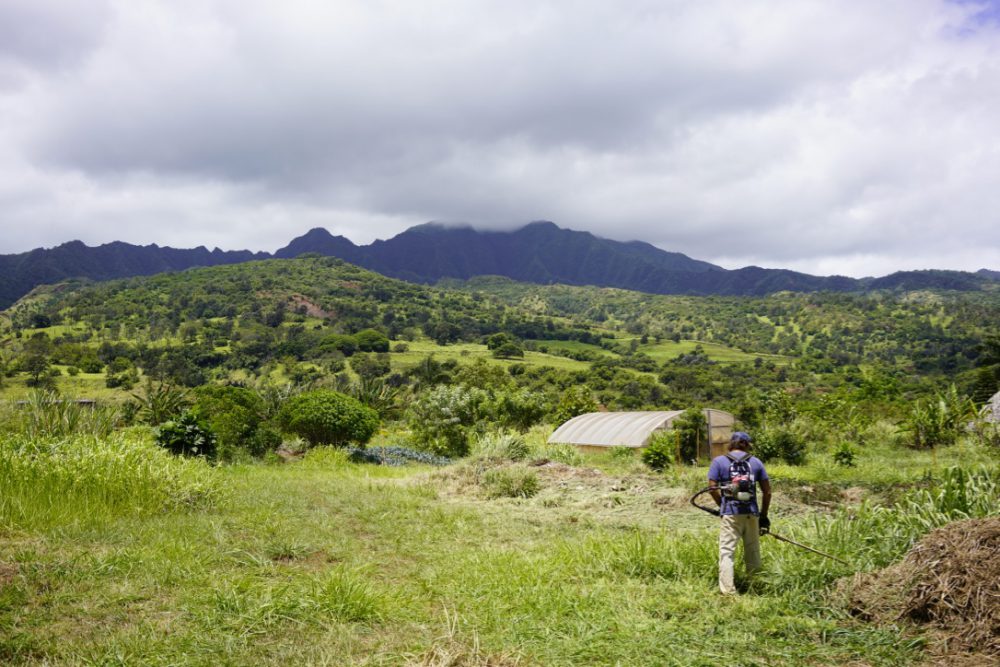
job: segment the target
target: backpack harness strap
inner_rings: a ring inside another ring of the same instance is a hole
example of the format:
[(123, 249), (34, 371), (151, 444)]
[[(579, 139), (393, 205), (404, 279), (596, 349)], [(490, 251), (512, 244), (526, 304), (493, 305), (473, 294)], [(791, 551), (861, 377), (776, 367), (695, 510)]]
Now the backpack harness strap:
[[(752, 470), (749, 464), (749, 460), (753, 456), (748, 453), (738, 458), (728, 452), (724, 454), (730, 462), (729, 477), (729, 484), (723, 488), (722, 496), (726, 503), (735, 503), (737, 507), (749, 510), (751, 502), (755, 495), (755, 482)], [(734, 471), (739, 473), (738, 479), (734, 479)]]

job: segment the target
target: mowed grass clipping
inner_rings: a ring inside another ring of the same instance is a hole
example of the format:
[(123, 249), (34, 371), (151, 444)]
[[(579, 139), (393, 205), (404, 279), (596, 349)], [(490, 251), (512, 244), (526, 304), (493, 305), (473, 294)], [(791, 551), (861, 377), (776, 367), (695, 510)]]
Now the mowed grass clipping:
[[(837, 664), (910, 665), (918, 644), (900, 640), (896, 631), (853, 625), (823, 604), (822, 586), (839, 572), (826, 567), (817, 579), (812, 555), (781, 551), (780, 571), (770, 573), (750, 596), (724, 601), (715, 594), (716, 533), (713, 521), (676, 527), (667, 508), (659, 525), (625, 529), (598, 514), (547, 514), (544, 506), (521, 498), (492, 500), (446, 495), (422, 468), (396, 469), (350, 464), (339, 453), (319, 450), (298, 464), (219, 467), (210, 472), (225, 493), (210, 504), (166, 507), (147, 515), (104, 513), (100, 521), (39, 525), (8, 521), (0, 543), (0, 662), (7, 664), (71, 664), (592, 665)], [(765, 560), (776, 556), (767, 543)]]

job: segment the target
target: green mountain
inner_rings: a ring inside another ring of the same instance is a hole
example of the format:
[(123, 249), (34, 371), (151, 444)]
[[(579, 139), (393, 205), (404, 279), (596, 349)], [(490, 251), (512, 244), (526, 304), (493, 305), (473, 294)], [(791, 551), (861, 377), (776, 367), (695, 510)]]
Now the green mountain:
[(121, 242), (115, 242), (95, 247), (89, 247), (79, 241), (72, 241), (50, 249), (36, 249), (25, 253), (0, 256), (0, 308), (7, 307), (39, 285), (56, 283), (67, 279), (84, 278), (100, 281), (118, 278), (182, 270), (193, 267), (238, 263), (268, 257), (268, 253), (255, 253), (248, 251), (224, 251), (217, 249), (210, 251), (202, 246), (192, 249), (177, 249), (155, 245), (139, 246)]
[(51, 249), (39, 249), (17, 255), (0, 256), (0, 309), (8, 306), (36, 286), (72, 278), (107, 279), (235, 263), (268, 258), (292, 258), (305, 254), (332, 256), (391, 277), (419, 283), (433, 283), (444, 278), (464, 279), (493, 274), (524, 282), (613, 287), (657, 294), (721, 295), (762, 295), (785, 291), (803, 292), (824, 291), (848, 292), (881, 289), (945, 289), (971, 291), (997, 287), (991, 272), (918, 271), (902, 272), (883, 277), (858, 280), (841, 276), (816, 276), (787, 270), (752, 267), (730, 270), (674, 252), (668, 252), (639, 241), (624, 243), (558, 227), (550, 222), (535, 222), (512, 232), (492, 232), (430, 223), (414, 227), (392, 238), (361, 246), (317, 227), (271, 255), (263, 252), (208, 250), (203, 247), (187, 250), (155, 246), (138, 246), (117, 242), (92, 248), (76, 240)]

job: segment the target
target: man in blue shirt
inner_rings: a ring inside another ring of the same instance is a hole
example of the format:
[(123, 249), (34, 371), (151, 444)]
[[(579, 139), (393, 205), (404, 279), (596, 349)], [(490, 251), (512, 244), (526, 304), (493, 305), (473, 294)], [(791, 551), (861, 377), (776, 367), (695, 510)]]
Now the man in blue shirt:
[[(720, 508), (721, 523), (719, 543), (719, 584), (722, 594), (733, 594), (737, 592), (734, 583), (734, 553), (741, 538), (744, 543), (744, 558), (747, 576), (751, 576), (760, 566), (759, 535), (770, 528), (770, 522), (767, 516), (771, 498), (771, 488), (768, 475), (762, 461), (748, 453), (752, 446), (750, 436), (744, 432), (733, 432), (728, 448), (728, 454), (717, 457), (712, 461), (708, 476), (710, 492)], [(761, 487), (762, 497), (759, 508), (756, 493), (756, 485)], [(733, 480), (734, 475), (740, 479)]]

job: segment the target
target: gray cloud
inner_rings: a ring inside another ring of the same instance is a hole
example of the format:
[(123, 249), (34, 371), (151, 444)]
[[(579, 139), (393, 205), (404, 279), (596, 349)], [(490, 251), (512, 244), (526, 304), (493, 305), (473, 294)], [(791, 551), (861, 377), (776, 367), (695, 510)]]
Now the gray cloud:
[(997, 182), (1000, 177), (1000, 65), (995, 4), (914, 0), (847, 3), (820, 0), (567, 2), (285, 2), (116, 0), (101, 11), (58, 11), (58, 4), (10, 2), (0, 15), (0, 110), (0, 253), (73, 239), (273, 249), (316, 224), (364, 243), (427, 220), (468, 221), (487, 228), (511, 228), (541, 218), (615, 239), (640, 239), (726, 265), (785, 266), (818, 273), (880, 274), (899, 268), (1000, 268)]
[(97, 46), (101, 38), (102, 26), (107, 17), (107, 6), (103, 1), (73, 0), (5, 0), (0, 5), (0, 63), (6, 67), (18, 66), (34, 70), (47, 70), (64, 67), (78, 63)]

